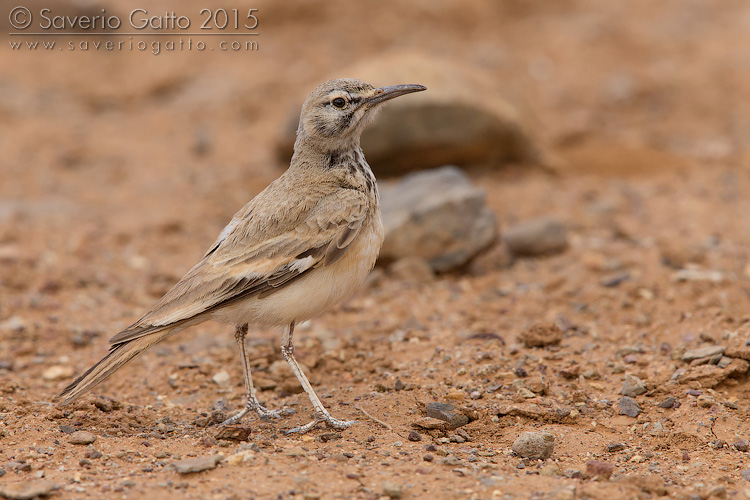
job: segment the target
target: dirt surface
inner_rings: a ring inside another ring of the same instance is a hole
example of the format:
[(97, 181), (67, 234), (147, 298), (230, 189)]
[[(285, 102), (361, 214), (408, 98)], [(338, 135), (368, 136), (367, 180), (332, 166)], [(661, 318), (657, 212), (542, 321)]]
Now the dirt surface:
[[(748, 172), (750, 5), (743, 1), (512, 1), (504, 2), (429, 2), (260, 2), (226, 7), (260, 7), (259, 48), (254, 53), (25, 51), (0, 50), (0, 493), (33, 496), (32, 487), (55, 498), (495, 498), (750, 498), (748, 451), (750, 294), (750, 176)], [(568, 225), (571, 246), (560, 255), (509, 262), (500, 243), (465, 270), (420, 284), (399, 280), (380, 267), (356, 297), (297, 329), (296, 353), (333, 416), (359, 422), (341, 433), (319, 428), (304, 436), (284, 436), (282, 430), (307, 422), (311, 407), (278, 354), (280, 331), (253, 331), (250, 347), (260, 399), (273, 408), (288, 407), (297, 412), (276, 423), (247, 418), (231, 437), (212, 424), (243, 405), (242, 373), (231, 329), (208, 323), (187, 330), (146, 353), (71, 407), (58, 408), (49, 401), (71, 380), (107, 352), (107, 338), (135, 320), (198, 259), (235, 211), (281, 172), (272, 149), (286, 119), (312, 87), (354, 63), (408, 49), (468, 65), (497, 79), (499, 91), (531, 117), (533, 132), (555, 158), (553, 170), (529, 167), (468, 168), (504, 227), (530, 217), (549, 214)], [(526, 431), (551, 433), (556, 443), (547, 460), (524, 459), (511, 453), (512, 443)], [(453, 429), (426, 416), (427, 404), (452, 403), (463, 426)], [(632, 395), (642, 412), (635, 417), (620, 414), (623, 382), (636, 383), (641, 380), (645, 393)], [(172, 462), (222, 454), (208, 460), (209, 471), (179, 474)], [(724, 355), (690, 361), (689, 349), (724, 346)], [(93, 444), (71, 444), (74, 430), (93, 434)], [(188, 0), (179, 6), (196, 20), (202, 4)], [(592, 460), (615, 466), (610, 481), (590, 477), (609, 468)], [(101, 5), (120, 15), (142, 5)], [(148, 2), (152, 13), (175, 10), (164, 2)], [(3, 2), (2, 19), (14, 4)]]

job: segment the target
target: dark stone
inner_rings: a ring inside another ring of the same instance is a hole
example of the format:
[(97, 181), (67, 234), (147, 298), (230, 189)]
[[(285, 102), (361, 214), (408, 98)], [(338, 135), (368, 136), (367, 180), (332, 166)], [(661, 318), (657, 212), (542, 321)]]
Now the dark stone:
[(618, 405), (619, 409), (619, 414), (625, 415), (634, 418), (638, 416), (642, 411), (637, 401), (631, 397), (623, 396), (619, 401)]
[(673, 396), (669, 396), (657, 406), (667, 409), (672, 408), (674, 407), (677, 400), (678, 399)]
[(428, 417), (439, 419), (449, 423), (452, 428), (456, 428), (465, 425), (469, 423), (469, 418), (462, 413), (458, 412), (454, 405), (447, 403), (439, 403), (435, 402), (427, 404), (425, 412)]

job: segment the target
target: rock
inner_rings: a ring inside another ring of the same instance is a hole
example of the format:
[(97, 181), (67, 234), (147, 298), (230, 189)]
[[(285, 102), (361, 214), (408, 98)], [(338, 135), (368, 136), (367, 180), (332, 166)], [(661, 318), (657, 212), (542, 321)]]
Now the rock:
[(524, 387), (522, 387), (517, 391), (517, 395), (522, 398), (527, 399), (535, 398), (536, 394), (530, 390)]
[(434, 402), (426, 405), (425, 410), (425, 414), (429, 417), (448, 422), (451, 429), (454, 429), (460, 427), (469, 423), (469, 417), (459, 411), (454, 405), (447, 403), (438, 403)]
[(663, 496), (667, 494), (667, 489), (665, 485), (664, 478), (656, 474), (647, 474), (645, 475), (631, 474), (629, 475), (618, 477), (618, 481), (635, 485), (643, 491), (649, 493), (659, 496)]
[(388, 497), (392, 499), (402, 499), (403, 495), (402, 485), (389, 481), (384, 481), (382, 484), (383, 495)]
[(548, 390), (548, 386), (544, 378), (536, 376), (534, 377), (530, 377), (523, 381), (523, 386), (531, 391), (536, 394), (540, 394), (542, 395), (547, 394)]
[(385, 232), (385, 239), (380, 255), (385, 260), (396, 260), (406, 257), (418, 257), (426, 261), (435, 272), (445, 272), (464, 266), (477, 254), (491, 245), (497, 239), (497, 227), (495, 215), (485, 204), (485, 191), (473, 186), (467, 176), (457, 167), (446, 166), (432, 170), (411, 174), (394, 184), (380, 185), (382, 214)]
[(741, 477), (747, 481), (750, 481), (750, 469), (745, 469), (740, 472)]
[(677, 269), (681, 269), (686, 267), (691, 264), (702, 264), (706, 259), (706, 252), (704, 249), (694, 245), (679, 245), (672, 240), (658, 241), (658, 246), (660, 251), (662, 264)]
[(20, 332), (26, 329), (26, 322), (21, 318), (17, 316), (12, 316), (7, 319), (1, 322), (0, 323), (0, 331)]
[(746, 452), (750, 451), (750, 444), (747, 440), (743, 439), (738, 439), (738, 440), (732, 443), (731, 446), (741, 452)]
[[(388, 55), (343, 70), (342, 74), (354, 75), (373, 84), (422, 83), (429, 91), (419, 93), (402, 100), (397, 99), (382, 107), (379, 117), (363, 133), (361, 143), (368, 162), (377, 176), (397, 176), (411, 170), (431, 168), (446, 164), (469, 165), (480, 164), (493, 166), (508, 163), (530, 164), (543, 162), (544, 158), (528, 131), (520, 112), (498, 92), (497, 82), (490, 72), (483, 73), (475, 66), (464, 65), (459, 62), (400, 52)], [(299, 115), (298, 104), (294, 109), (277, 143), (277, 156), (281, 164), (286, 166), (291, 156)]]
[(69, 443), (73, 444), (82, 445), (86, 445), (94, 443), (97, 439), (96, 435), (86, 431), (76, 431), (71, 434), (68, 440)]
[(708, 395), (701, 395), (697, 397), (696, 401), (698, 405), (699, 406), (705, 408), (709, 408), (713, 406), (715, 402), (714, 398)]
[(682, 358), (683, 361), (688, 362), (698, 359), (710, 357), (719, 354), (719, 355), (724, 353), (726, 349), (724, 346), (713, 345), (710, 345), (688, 350), (683, 353)]
[(224, 459), (222, 454), (191, 458), (175, 461), (168, 465), (180, 474), (185, 474), (199, 472), (212, 469)]
[(539, 324), (531, 326), (522, 332), (518, 337), (519, 342), (523, 343), (527, 347), (543, 347), (549, 345), (559, 344), (563, 338), (563, 334), (560, 328), (555, 323), (550, 323), (548, 324)]
[(618, 406), (618, 410), (619, 414), (620, 414), (635, 418), (640, 414), (642, 410), (636, 400), (631, 397), (623, 396), (619, 401)]
[(388, 269), (392, 277), (398, 279), (415, 283), (425, 283), (433, 280), (435, 275), (431, 266), (422, 258), (415, 256), (406, 256), (392, 263)]
[(71, 378), (74, 373), (73, 367), (69, 366), (57, 365), (53, 365), (44, 370), (42, 374), (42, 379), (50, 381), (61, 380)]
[(614, 465), (610, 463), (601, 461), (591, 460), (586, 463), (586, 476), (592, 479), (607, 480), (610, 478), (614, 471)]
[(747, 344), (745, 338), (739, 335), (731, 339), (724, 354), (731, 358), (739, 358), (747, 360), (750, 360), (750, 345)]
[(731, 363), (732, 362), (732, 358), (725, 356), (721, 356), (716, 364), (719, 368), (723, 369), (728, 367)]
[(220, 440), (237, 441), (239, 442), (248, 441), (251, 435), (252, 431), (250, 427), (236, 426), (221, 426), (214, 436), (215, 439)]
[(576, 497), (576, 488), (573, 484), (568, 486), (561, 486), (549, 492), (545, 497), (551, 500), (574, 500)]
[(678, 399), (673, 396), (668, 396), (665, 400), (661, 402), (658, 406), (662, 408), (669, 409), (674, 407), (677, 400)]
[(6, 498), (12, 500), (31, 500), (39, 497), (48, 496), (52, 491), (57, 489), (58, 487), (53, 481), (44, 479), (39, 479), (35, 480), (27, 480), (23, 482), (3, 485), (0, 489), (0, 497)]
[(522, 458), (537, 459), (547, 459), (553, 454), (555, 438), (552, 434), (544, 432), (540, 433), (532, 432), (525, 432), (515, 440), (512, 446), (512, 451)]
[(624, 443), (611, 443), (606, 446), (606, 451), (610, 453), (618, 452), (622, 450), (626, 448)]
[(684, 383), (699, 382), (703, 388), (714, 388), (728, 378), (739, 377), (745, 374), (750, 368), (750, 363), (746, 360), (738, 358), (734, 358), (729, 365), (722, 369), (714, 365), (707, 365), (693, 366), (685, 373), (679, 375), (676, 379), (679, 383), (686, 384)]
[(558, 477), (562, 475), (562, 472), (560, 468), (557, 464), (553, 462), (548, 464), (541, 468), (540, 473), (539, 471), (540, 476), (547, 477)]
[(217, 386), (224, 388), (228, 387), (230, 384), (230, 375), (225, 371), (223, 370), (213, 375), (212, 380)]
[(417, 442), (422, 440), (422, 436), (416, 431), (415, 430), (411, 430), (406, 438), (410, 441)]
[(537, 218), (526, 220), (509, 227), (503, 232), (503, 240), (513, 255), (520, 256), (533, 256), (550, 255), (560, 253), (568, 247), (567, 230), (562, 223), (547, 216)]
[(717, 271), (697, 269), (689, 268), (691, 269), (681, 269), (672, 274), (671, 280), (675, 282), (693, 281), (704, 282), (720, 283), (724, 281), (724, 273)]
[(632, 397), (637, 396), (643, 394), (647, 392), (645, 385), (641, 379), (636, 376), (632, 375), (627, 375), (623, 384), (623, 387), (621, 391), (621, 395)]

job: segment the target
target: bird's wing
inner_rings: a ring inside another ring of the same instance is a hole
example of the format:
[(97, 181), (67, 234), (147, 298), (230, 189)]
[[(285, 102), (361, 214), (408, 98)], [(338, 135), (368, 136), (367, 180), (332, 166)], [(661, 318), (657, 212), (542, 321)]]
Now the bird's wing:
[[(368, 205), (367, 197), (359, 191), (346, 189), (320, 198), (300, 221), (270, 236), (265, 217), (257, 217), (251, 207), (235, 217), (201, 261), (182, 278), (154, 307), (138, 321), (109, 340), (114, 344), (119, 344), (180, 323), (187, 323), (200, 314), (226, 306), (252, 296), (263, 298), (285, 287), (312, 269), (332, 264), (342, 257), (356, 238), (367, 215)], [(268, 236), (258, 239), (258, 233)]]

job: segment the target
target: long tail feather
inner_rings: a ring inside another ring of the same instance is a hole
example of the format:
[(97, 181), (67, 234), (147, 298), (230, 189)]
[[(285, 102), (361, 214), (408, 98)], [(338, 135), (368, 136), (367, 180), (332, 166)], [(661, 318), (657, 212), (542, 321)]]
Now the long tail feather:
[(171, 325), (163, 330), (151, 333), (147, 336), (136, 338), (126, 342), (115, 344), (107, 355), (68, 386), (57, 396), (60, 405), (66, 405), (71, 403), (107, 378), (120, 368), (137, 356), (161, 341), (179, 331), (183, 327)]

